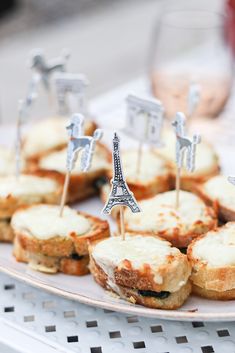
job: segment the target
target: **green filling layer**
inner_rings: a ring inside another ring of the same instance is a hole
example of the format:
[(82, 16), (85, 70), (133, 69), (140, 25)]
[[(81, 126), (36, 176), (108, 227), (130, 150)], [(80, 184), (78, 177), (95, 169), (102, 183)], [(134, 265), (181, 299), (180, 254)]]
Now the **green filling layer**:
[(74, 260), (79, 260), (83, 259), (84, 256), (82, 256), (76, 253), (73, 254), (69, 257)]
[(160, 299), (164, 299), (168, 298), (171, 293), (167, 291), (155, 292), (156, 291), (146, 290), (138, 290), (138, 294), (139, 294), (146, 297), (154, 297)]

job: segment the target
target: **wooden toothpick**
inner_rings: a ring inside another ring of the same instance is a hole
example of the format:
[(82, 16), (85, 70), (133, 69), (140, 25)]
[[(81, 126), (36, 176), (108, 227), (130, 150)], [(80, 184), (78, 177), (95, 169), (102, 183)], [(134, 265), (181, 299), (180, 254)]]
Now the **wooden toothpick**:
[(63, 212), (66, 201), (68, 190), (69, 183), (70, 179), (70, 173), (71, 172), (67, 171), (63, 187), (63, 191), (61, 199), (60, 207), (60, 211), (59, 216), (61, 217), (63, 216)]
[(195, 168), (195, 160), (196, 146), (201, 140), (200, 135), (193, 135), (192, 139), (186, 136), (185, 131), (185, 115), (179, 111), (176, 115), (176, 118), (172, 125), (174, 127), (176, 136), (176, 168), (177, 166), (176, 175), (176, 199), (175, 206), (176, 210), (179, 206), (180, 196), (180, 184), (181, 170), (183, 166), (184, 162), (184, 156), (186, 152), (186, 168), (189, 172), (193, 172)]
[(18, 112), (16, 124), (16, 132), (15, 151), (15, 175), (16, 179), (18, 179), (20, 175), (21, 169), (21, 147), (22, 143), (21, 134), (21, 130), (22, 120), (24, 112), (24, 102), (23, 100), (19, 100), (18, 105)]

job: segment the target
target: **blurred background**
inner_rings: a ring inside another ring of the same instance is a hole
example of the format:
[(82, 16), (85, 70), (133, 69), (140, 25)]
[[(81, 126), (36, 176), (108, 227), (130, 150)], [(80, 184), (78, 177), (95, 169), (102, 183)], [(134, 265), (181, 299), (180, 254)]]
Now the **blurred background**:
[(43, 48), (47, 58), (58, 56), (61, 52), (61, 48), (69, 48), (71, 55), (68, 66), (68, 72), (82, 72), (87, 75), (91, 84), (88, 93), (90, 97), (97, 95), (125, 82), (148, 73), (150, 54), (153, 47), (153, 36), (162, 14), (166, 8), (174, 9), (185, 8), (185, 4), (208, 11), (224, 12), (226, 0), (190, 0), (184, 1), (176, 0), (60, 0), (1, 0), (0, 33), (0, 98), (1, 116), (4, 121), (11, 121), (15, 119), (18, 99), (25, 96), (30, 75), (29, 63), (27, 61), (31, 48)]

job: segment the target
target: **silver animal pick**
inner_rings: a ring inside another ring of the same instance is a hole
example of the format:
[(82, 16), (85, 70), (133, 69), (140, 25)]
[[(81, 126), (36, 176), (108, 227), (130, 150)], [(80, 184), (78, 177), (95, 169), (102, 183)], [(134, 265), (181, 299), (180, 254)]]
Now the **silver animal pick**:
[(49, 61), (46, 60), (43, 53), (41, 49), (37, 49), (33, 51), (31, 61), (31, 68), (36, 71), (39, 75), (42, 82), (46, 90), (49, 90), (50, 86), (50, 78), (52, 74), (52, 73), (57, 71), (61, 72), (65, 71), (66, 66), (68, 59), (70, 55), (67, 51), (63, 51), (62, 55), (56, 58), (48, 60)]
[(119, 144), (120, 140), (117, 134), (118, 133), (114, 133), (113, 144), (113, 178), (111, 181), (112, 186), (111, 191), (105, 206), (102, 211), (103, 214), (110, 214), (112, 208), (118, 205), (122, 206), (126, 206), (130, 208), (133, 213), (140, 212), (140, 209), (135, 198), (133, 194), (129, 189), (123, 174), (121, 161), (120, 154)]
[(188, 95), (188, 113), (189, 117), (193, 117), (192, 116), (196, 109), (198, 105), (200, 100), (200, 96), (201, 88), (199, 84), (192, 82), (190, 84)]
[(61, 72), (62, 73), (57, 73), (55, 77), (55, 84), (56, 88), (60, 114), (67, 114), (68, 112), (67, 100), (66, 99), (68, 94), (71, 94), (77, 97), (78, 101), (78, 109), (81, 113), (85, 114), (85, 90), (89, 83), (85, 75), (80, 74), (76, 74)]
[(233, 185), (235, 185), (235, 177), (229, 176), (228, 179), (229, 182)]
[(175, 120), (172, 124), (175, 130), (176, 136), (176, 163), (178, 168), (182, 168), (184, 163), (184, 155), (186, 151), (186, 168), (189, 172), (193, 172), (195, 168), (195, 161), (196, 145), (201, 142), (201, 140), (200, 135), (195, 135), (194, 134), (192, 139), (186, 136), (185, 131), (185, 117), (183, 113), (179, 112), (176, 114), (176, 118)]
[(93, 136), (83, 136), (83, 128), (84, 118), (82, 114), (74, 114), (71, 118), (70, 124), (66, 127), (70, 138), (68, 145), (67, 154), (67, 161), (66, 166), (69, 173), (75, 166), (79, 151), (82, 153), (81, 158), (81, 171), (86, 172), (90, 169), (93, 155), (94, 154), (96, 142), (102, 138), (103, 132), (101, 129), (96, 129)]
[(161, 102), (155, 99), (144, 99), (133, 95), (129, 95), (126, 100), (127, 104), (127, 115), (125, 131), (133, 137), (142, 142), (146, 142), (152, 144), (159, 147), (163, 145), (161, 141), (161, 133), (163, 122), (163, 115), (164, 111)]

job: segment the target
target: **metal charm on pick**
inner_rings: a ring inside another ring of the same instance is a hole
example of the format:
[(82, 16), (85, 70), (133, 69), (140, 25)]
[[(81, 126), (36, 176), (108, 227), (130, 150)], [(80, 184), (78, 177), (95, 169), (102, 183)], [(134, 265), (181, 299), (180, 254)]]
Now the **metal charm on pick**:
[(140, 142), (145, 143), (153, 144), (159, 147), (163, 145), (161, 141), (161, 131), (163, 123), (163, 116), (164, 110), (161, 102), (155, 99), (143, 99), (133, 95), (129, 95), (126, 100), (127, 102), (127, 115), (125, 131)]
[(185, 131), (185, 117), (183, 113), (178, 112), (176, 115), (176, 119), (175, 120), (172, 124), (175, 130), (176, 136), (176, 163), (178, 168), (182, 168), (184, 164), (184, 156), (186, 152), (186, 168), (189, 172), (193, 172), (195, 168), (195, 158), (196, 146), (199, 142), (200, 144), (201, 139), (200, 135), (197, 134), (193, 135), (192, 139), (186, 136)]
[(130, 208), (133, 213), (140, 212), (140, 209), (135, 198), (133, 194), (129, 189), (123, 174), (121, 160), (120, 155), (119, 144), (120, 140), (117, 134), (114, 132), (113, 145), (113, 177), (111, 181), (112, 186), (111, 191), (105, 206), (101, 212), (105, 214), (110, 214), (112, 208), (118, 205), (122, 206), (126, 206)]
[(83, 133), (83, 128), (84, 118), (82, 114), (74, 114), (71, 119), (70, 124), (66, 127), (70, 138), (68, 145), (67, 154), (67, 162), (66, 164), (68, 172), (71, 172), (75, 165), (79, 152), (81, 152), (81, 171), (86, 172), (90, 169), (93, 155), (95, 150), (95, 146), (96, 142), (102, 138), (103, 132), (101, 129), (96, 129), (92, 136), (86, 136), (82, 135)]
[(77, 97), (78, 103), (78, 109), (81, 113), (85, 113), (84, 111), (85, 109), (84, 104), (85, 94), (85, 90), (89, 83), (85, 75), (79, 74), (74, 74), (62, 72), (61, 73), (57, 73), (55, 77), (55, 83), (57, 94), (60, 114), (64, 114), (68, 113), (67, 96), (69, 94), (71, 94)]
[(31, 61), (31, 68), (37, 72), (46, 90), (49, 90), (50, 86), (50, 77), (52, 73), (57, 71), (61, 72), (65, 71), (65, 69), (68, 59), (71, 55), (66, 51), (64, 51), (61, 56), (58, 57), (47, 61), (44, 56), (44, 55), (42, 51), (43, 50), (37, 49), (33, 51)]

